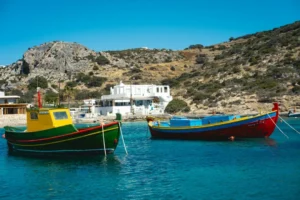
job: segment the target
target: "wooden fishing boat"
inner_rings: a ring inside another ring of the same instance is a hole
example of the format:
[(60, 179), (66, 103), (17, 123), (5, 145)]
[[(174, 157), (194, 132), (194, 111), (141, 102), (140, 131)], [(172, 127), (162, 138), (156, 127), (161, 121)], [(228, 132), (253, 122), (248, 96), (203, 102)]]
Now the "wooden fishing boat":
[(289, 110), (288, 115), (288, 117), (300, 117), (300, 112), (297, 112), (295, 107), (293, 110)]
[(120, 131), (120, 125), (121, 115), (117, 115), (117, 121), (92, 127), (80, 128), (77, 129), (73, 124), (69, 109), (65, 108), (36, 108), (36, 109), (27, 109), (27, 125), (26, 130), (16, 127), (8, 126), (4, 127), (5, 131), (4, 137), (7, 141), (9, 151), (14, 152), (33, 154), (48, 154), (52, 155), (56, 154), (100, 154), (113, 153), (117, 146), (119, 141)]
[(224, 140), (238, 138), (256, 138), (269, 137), (273, 132), (275, 128), (278, 119), (279, 111), (278, 103), (274, 103), (274, 106), (271, 112), (264, 113), (253, 116), (249, 116), (241, 117), (238, 115), (233, 115), (213, 116), (207, 117), (200, 119), (191, 119), (180, 117), (174, 117), (170, 119), (170, 121), (161, 122), (153, 117), (147, 117), (148, 124), (152, 137), (152, 138), (173, 139), (188, 139), (195, 140), (199, 139), (208, 140)]

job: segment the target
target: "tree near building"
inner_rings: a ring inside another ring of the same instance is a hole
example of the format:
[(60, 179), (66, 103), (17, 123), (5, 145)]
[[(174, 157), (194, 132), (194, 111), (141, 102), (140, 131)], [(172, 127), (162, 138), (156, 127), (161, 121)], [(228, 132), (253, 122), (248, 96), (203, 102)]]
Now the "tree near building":
[(66, 98), (68, 102), (68, 107), (70, 107), (70, 100), (74, 98), (75, 94), (75, 89), (74, 91), (73, 87), (67, 86), (65, 86), (63, 93), (64, 98)]
[(48, 88), (48, 84), (47, 79), (41, 76), (36, 76), (36, 77), (29, 80), (28, 89), (28, 90), (32, 90), (38, 88), (36, 87), (44, 88), (42, 89)]
[(189, 112), (190, 110), (190, 108), (186, 102), (182, 100), (178, 99), (173, 99), (167, 106), (165, 110), (165, 112), (170, 113), (185, 112)]

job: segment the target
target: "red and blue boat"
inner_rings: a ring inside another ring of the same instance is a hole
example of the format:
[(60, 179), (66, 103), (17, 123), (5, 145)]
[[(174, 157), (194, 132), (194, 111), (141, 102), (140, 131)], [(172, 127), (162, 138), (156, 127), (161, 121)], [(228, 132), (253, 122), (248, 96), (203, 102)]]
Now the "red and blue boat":
[(201, 119), (190, 119), (183, 117), (174, 117), (167, 121), (161, 121), (157, 120), (153, 117), (147, 117), (148, 124), (151, 134), (152, 138), (171, 139), (201, 140), (225, 140), (239, 138), (260, 138), (269, 137), (273, 132), (276, 126), (278, 120), (279, 114), (279, 108), (278, 103), (274, 103), (273, 109), (269, 112), (263, 113), (253, 116), (246, 116), (242, 117), (238, 115), (227, 115), (213, 116), (205, 117)]

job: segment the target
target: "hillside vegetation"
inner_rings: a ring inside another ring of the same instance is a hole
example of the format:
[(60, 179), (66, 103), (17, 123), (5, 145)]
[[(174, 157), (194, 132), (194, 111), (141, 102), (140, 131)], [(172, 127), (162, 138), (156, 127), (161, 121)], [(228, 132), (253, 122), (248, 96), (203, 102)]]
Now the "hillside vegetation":
[(108, 93), (110, 87), (122, 80), (126, 84), (167, 84), (171, 86), (172, 95), (177, 99), (185, 100), (191, 108), (189, 112), (209, 112), (213, 110), (224, 112), (233, 112), (240, 111), (251, 112), (263, 107), (263, 103), (278, 101), (282, 103), (281, 109), (285, 110), (292, 106), (300, 105), (299, 97), (300, 89), (300, 21), (270, 30), (234, 38), (230, 37), (228, 42), (205, 47), (200, 44), (193, 44), (184, 50), (176, 51), (165, 49), (147, 49), (141, 48), (116, 51), (96, 52), (76, 43), (52, 42), (29, 48), (20, 60), (0, 70), (0, 86), (9, 93), (21, 94), (24, 102), (31, 101), (33, 85), (29, 84), (38, 76), (42, 77), (47, 81), (44, 93), (53, 96), (52, 101), (54, 101), (59, 86), (64, 92), (60, 100), (79, 100), (90, 97), (99, 97), (103, 94)]

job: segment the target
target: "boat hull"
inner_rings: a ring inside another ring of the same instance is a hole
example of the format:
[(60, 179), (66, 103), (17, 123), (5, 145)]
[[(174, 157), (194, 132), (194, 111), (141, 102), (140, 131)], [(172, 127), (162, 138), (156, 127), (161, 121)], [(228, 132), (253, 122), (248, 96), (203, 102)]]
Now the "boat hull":
[[(96, 154), (113, 153), (116, 148), (118, 144), (120, 133), (120, 124), (117, 122), (112, 122), (103, 126), (103, 131), (102, 130), (102, 126), (97, 126), (76, 130), (74, 133), (74, 126), (70, 125), (50, 130), (41, 131), (37, 132), (23, 132), (11, 131), (12, 128), (6, 127), (5, 136), (10, 152), (30, 154), (55, 155), (88, 154), (92, 155)], [(103, 134), (104, 132), (104, 142), (103, 139)]]
[(246, 118), (242, 118), (238, 120), (232, 120), (227, 122), (203, 126), (177, 127), (166, 127), (154, 126), (149, 123), (148, 124), (152, 138), (171, 139), (201, 140), (227, 140), (232, 137), (237, 138), (258, 138), (269, 137), (273, 132), (276, 126), (276, 123), (278, 119), (278, 104), (276, 110), (267, 114)]
[(290, 113), (289, 112), (288, 117), (300, 117), (300, 113), (298, 112), (296, 113)]

